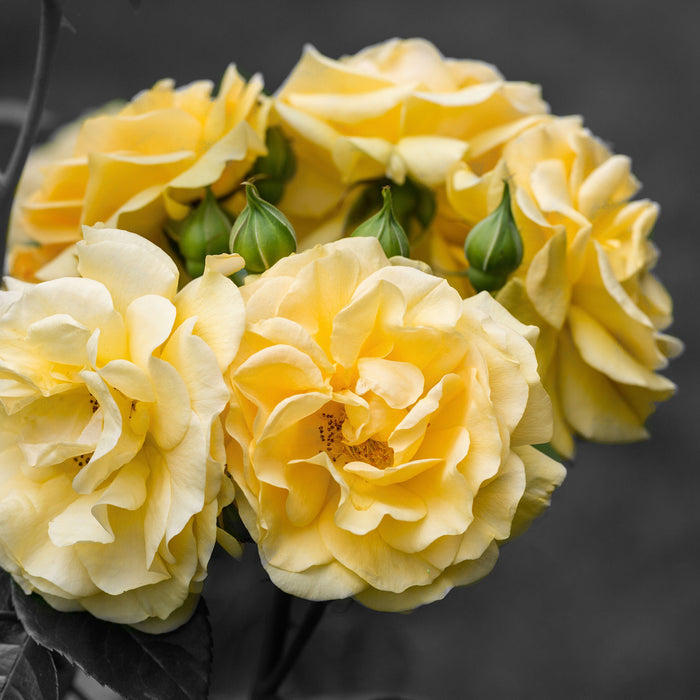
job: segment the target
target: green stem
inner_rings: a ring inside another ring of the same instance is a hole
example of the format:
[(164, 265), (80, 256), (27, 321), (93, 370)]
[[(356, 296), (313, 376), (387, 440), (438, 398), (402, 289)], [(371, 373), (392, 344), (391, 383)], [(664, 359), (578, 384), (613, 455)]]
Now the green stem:
[(62, 10), (59, 0), (42, 0), (37, 55), (26, 114), (6, 171), (0, 174), (0, 263), (4, 264), (7, 232), (14, 194), (31, 147), (35, 141), (41, 118), (48, 88), (49, 75), (62, 18)]

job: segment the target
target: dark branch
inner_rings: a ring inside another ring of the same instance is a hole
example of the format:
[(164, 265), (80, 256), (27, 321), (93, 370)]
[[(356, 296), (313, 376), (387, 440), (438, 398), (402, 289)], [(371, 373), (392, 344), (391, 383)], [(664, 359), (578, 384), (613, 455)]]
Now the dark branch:
[(35, 140), (40, 123), (48, 87), (49, 75), (62, 18), (62, 10), (59, 0), (42, 0), (37, 55), (31, 89), (26, 114), (6, 171), (0, 175), (0, 263), (4, 264), (7, 233), (12, 203), (17, 185), (30, 150)]
[(275, 588), (271, 615), (261, 651), (260, 661), (252, 694), (253, 700), (262, 700), (268, 697), (265, 690), (268, 678), (278, 663), (285, 644), (292, 598), (279, 589)]
[(300, 655), (320, 621), (327, 606), (327, 602), (312, 602), (295, 636), (292, 641), (286, 654), (277, 664), (271, 672), (257, 688), (259, 694), (252, 696), (257, 700), (271, 700), (276, 697), (275, 693), (284, 681)]

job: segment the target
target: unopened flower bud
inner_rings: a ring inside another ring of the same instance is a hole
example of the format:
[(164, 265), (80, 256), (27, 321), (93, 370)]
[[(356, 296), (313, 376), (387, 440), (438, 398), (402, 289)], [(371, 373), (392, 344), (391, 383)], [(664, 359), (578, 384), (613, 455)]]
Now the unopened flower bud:
[(206, 255), (215, 255), (228, 252), (228, 242), (233, 221), (229, 215), (218, 203), (211, 190), (207, 187), (203, 201), (183, 220), (178, 229), (178, 245), (185, 262), (188, 273), (194, 278), (203, 274)]
[(436, 208), (435, 198), (430, 189), (408, 178), (400, 185), (394, 183), (389, 180), (383, 178), (368, 183), (356, 198), (347, 215), (344, 227), (346, 232), (351, 231), (359, 224), (382, 207), (382, 190), (387, 184), (391, 186), (393, 212), (397, 220), (401, 225), (410, 240), (418, 237), (426, 230), (433, 220)]
[(256, 183), (260, 196), (268, 202), (275, 204), (281, 199), (285, 183), (294, 176), (296, 168), (296, 158), (288, 141), (279, 127), (273, 126), (266, 131), (266, 139), (267, 155), (258, 157), (254, 164), (250, 174), (256, 178)]
[(386, 186), (381, 190), (384, 203), (382, 209), (376, 214), (368, 219), (354, 230), (350, 237), (374, 237), (378, 239), (387, 257), (400, 256), (409, 257), (409, 244), (404, 230), (393, 213), (391, 191), (390, 186)]
[(231, 231), (229, 242), (230, 252), (239, 254), (245, 259), (245, 268), (248, 273), (257, 274), (262, 273), (280, 259), (296, 252), (296, 237), (293, 227), (281, 211), (261, 198), (255, 186), (246, 183), (247, 205), (239, 215)]
[(496, 291), (504, 285), (509, 275), (519, 266), (523, 256), (522, 241), (511, 210), (509, 188), (506, 182), (501, 202), (495, 210), (472, 228), (466, 239), (464, 248), (466, 257), (469, 263), (467, 274), (472, 286), (478, 291)]

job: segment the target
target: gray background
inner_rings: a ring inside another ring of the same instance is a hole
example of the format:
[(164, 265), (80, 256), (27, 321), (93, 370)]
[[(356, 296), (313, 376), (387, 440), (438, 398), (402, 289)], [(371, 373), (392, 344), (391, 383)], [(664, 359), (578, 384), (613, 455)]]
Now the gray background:
[[(554, 114), (583, 113), (586, 125), (618, 152), (630, 155), (645, 195), (662, 203), (662, 215), (654, 236), (663, 253), (657, 271), (675, 298), (677, 319), (672, 331), (686, 342), (686, 353), (666, 373), (681, 387), (677, 396), (658, 410), (651, 420), (652, 441), (630, 446), (580, 446), (575, 464), (548, 513), (523, 538), (504, 548), (495, 571), (479, 584), (452, 592), (445, 600), (406, 615), (379, 614), (351, 604), (333, 605), (285, 690), (296, 697), (333, 692), (400, 691), (418, 698), (700, 698), (700, 558), (700, 473), (698, 455), (698, 265), (699, 261), (698, 98), (700, 4), (680, 0), (615, 2), (610, 0), (511, 2), (356, 2), (192, 0), (146, 0), (136, 14), (126, 0), (69, 0), (65, 11), (76, 32), (62, 31), (47, 105), (57, 124), (116, 97), (127, 98), (166, 75), (181, 83), (200, 78), (218, 79), (231, 60), (245, 73), (262, 72), (268, 89), (273, 92), (298, 59), (306, 41), (334, 58), (393, 36), (425, 36), (447, 56), (491, 61), (510, 79), (540, 83)], [(246, 567), (217, 557), (207, 595), (215, 612), (216, 650), (214, 696), (224, 698), (245, 687), (258, 642), (261, 611), (271, 592), (251, 550)], [(0, 0), (0, 97), (25, 97), (31, 70), (39, 0)], [(8, 160), (9, 130), (0, 132), (1, 164)]]

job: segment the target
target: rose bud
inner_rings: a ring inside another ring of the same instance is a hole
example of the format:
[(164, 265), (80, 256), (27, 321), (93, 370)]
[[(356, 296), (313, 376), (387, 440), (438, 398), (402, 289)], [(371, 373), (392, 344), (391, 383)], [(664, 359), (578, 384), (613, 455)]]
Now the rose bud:
[(206, 255), (213, 255), (228, 252), (228, 240), (233, 222), (230, 216), (218, 203), (210, 189), (206, 188), (204, 199), (183, 221), (179, 228), (178, 246), (185, 261), (187, 272), (193, 277), (200, 277), (204, 271), (204, 263)]
[(464, 248), (466, 257), (469, 263), (467, 274), (476, 291), (496, 291), (504, 285), (508, 276), (519, 266), (523, 256), (522, 241), (511, 211), (509, 187), (506, 182), (504, 186), (503, 196), (499, 206), (489, 215), (474, 226), (466, 239)]
[(363, 221), (380, 210), (383, 204), (382, 189), (385, 185), (390, 185), (392, 189), (392, 206), (394, 215), (405, 231), (410, 241), (418, 237), (431, 225), (435, 214), (436, 206), (435, 197), (429, 188), (408, 178), (400, 185), (392, 182), (386, 178), (380, 178), (369, 182), (361, 191), (348, 212), (344, 225), (345, 233), (351, 231)]
[(230, 233), (229, 246), (230, 252), (240, 254), (246, 262), (245, 268), (247, 273), (256, 274), (262, 273), (276, 262), (296, 251), (296, 237), (293, 227), (281, 211), (268, 202), (261, 198), (255, 186), (251, 184), (246, 184), (247, 205), (239, 215)]
[(384, 203), (382, 209), (357, 227), (350, 237), (374, 237), (378, 239), (387, 257), (400, 256), (409, 257), (409, 244), (404, 229), (399, 223), (393, 211), (392, 204), (391, 189), (388, 185), (381, 190)]

